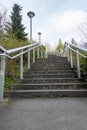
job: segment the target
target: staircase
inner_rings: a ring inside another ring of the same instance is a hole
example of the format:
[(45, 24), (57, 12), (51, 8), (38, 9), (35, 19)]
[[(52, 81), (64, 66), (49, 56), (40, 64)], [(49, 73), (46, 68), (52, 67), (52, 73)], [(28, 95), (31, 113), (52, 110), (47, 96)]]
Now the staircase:
[(70, 66), (70, 64), (67, 59), (66, 57), (58, 57), (54, 55), (48, 55), (50, 56), (46, 59), (43, 59), (37, 60), (37, 62), (32, 65), (30, 70), (29, 70), (26, 72), (24, 72), (24, 79), (20, 80), (15, 84), (12, 87), (12, 89), (6, 92), (5, 91), (5, 96), (15, 98), (49, 98), (64, 97), (68, 96), (73, 97), (86, 97), (87, 95), (87, 82), (84, 81), (84, 79), (81, 79), (77, 78), (75, 70), (75, 68), (72, 69)]

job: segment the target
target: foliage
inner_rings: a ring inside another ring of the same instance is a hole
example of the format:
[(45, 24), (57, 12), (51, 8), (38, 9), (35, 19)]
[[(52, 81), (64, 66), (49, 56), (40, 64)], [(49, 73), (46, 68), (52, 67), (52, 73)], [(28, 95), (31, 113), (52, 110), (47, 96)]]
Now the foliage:
[(77, 44), (74, 38), (72, 38), (71, 41), (72, 44), (77, 45)]
[(1, 7), (0, 9), (0, 44), (4, 44), (6, 40), (5, 31), (4, 29), (6, 21), (6, 10), (3, 10)]
[(3, 89), (7, 90), (10, 89), (13, 83), (13, 81), (11, 77), (6, 77), (5, 80), (5, 88)]
[(87, 59), (83, 59), (83, 61), (80, 67), (81, 67), (81, 73), (82, 77), (86, 77), (87, 79)]
[(6, 36), (2, 36), (4, 37), (3, 41), (5, 42), (0, 42), (0, 45), (4, 47), (6, 49), (11, 49), (19, 47), (26, 45), (30, 44), (29, 43), (28, 40), (19, 40), (15, 38), (13, 39), (12, 37), (6, 38)]
[(42, 50), (46, 51), (46, 48), (43, 44), (41, 47)]
[(56, 48), (56, 49), (55, 53), (60, 56), (62, 56), (64, 47), (62, 42), (61, 39), (59, 39), (58, 44)]
[(62, 39), (59, 39), (58, 44), (56, 48), (56, 51), (61, 51), (59, 50), (63, 49), (63, 44), (61, 40)]
[[(9, 22), (3, 22), (3, 19), (2, 20), (0, 23), (1, 24), (0, 27), (0, 45), (4, 47), (4, 48), (8, 50), (10, 49), (17, 48), (22, 46), (29, 45), (29, 41), (26, 39), (26, 35), (28, 35), (24, 33), (25, 28), (24, 27), (21, 23), (22, 17), (20, 14), (20, 13), (22, 9), (19, 5), (15, 4), (14, 4), (13, 8), (13, 12), (11, 14), (11, 21), (12, 19), (11, 23)], [(5, 80), (5, 90), (6, 90), (10, 89), (13, 83), (15, 83), (16, 79), (19, 78), (20, 72), (20, 66), (19, 68), (20, 64), (19, 66), (20, 62), (20, 58), (19, 60), (20, 57), (16, 58), (15, 60), (11, 60), (6, 58), (6, 65)], [(24, 60), (24, 72), (27, 68), (26, 64), (28, 59), (27, 58), (27, 53), (23, 56)], [(41, 46), (42, 49), (45, 50), (46, 50), (45, 46)], [(33, 59), (32, 56), (33, 57), (31, 54), (31, 60)], [(2, 18), (4, 18), (4, 16), (2, 15), (3, 17)], [(1, 15), (1, 12), (0, 14)], [(1, 19), (1, 16), (0, 17)], [(32, 54), (32, 51), (31, 52)]]
[[(82, 77), (83, 77), (87, 78), (87, 58), (80, 57), (80, 65), (81, 73)], [(83, 54), (87, 56), (87, 54), (83, 52), (80, 52)]]
[[(27, 35), (24, 31), (25, 29), (24, 25), (22, 23), (22, 17), (21, 13), (22, 7), (20, 5), (16, 4), (15, 3), (12, 9), (11, 16), (10, 15), (11, 19), (11, 25), (10, 23), (11, 28), (8, 28), (8, 32), (9, 30), (10, 29), (16, 38), (19, 39), (25, 40)], [(9, 26), (8, 25), (8, 27), (9, 27)]]

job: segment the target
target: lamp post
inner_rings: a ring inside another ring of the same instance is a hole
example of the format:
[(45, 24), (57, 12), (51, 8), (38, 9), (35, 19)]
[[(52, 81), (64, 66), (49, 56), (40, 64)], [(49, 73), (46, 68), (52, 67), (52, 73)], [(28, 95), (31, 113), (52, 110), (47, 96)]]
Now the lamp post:
[[(30, 19), (30, 44), (32, 44), (32, 19), (35, 15), (35, 13), (31, 11), (30, 10), (27, 14)], [(28, 53), (28, 69), (30, 69), (30, 50)], [(35, 61), (35, 49), (33, 49), (33, 64)]]
[(32, 19), (35, 15), (35, 13), (31, 11), (26, 14), (29, 16), (30, 20), (30, 43), (32, 43)]
[(41, 32), (38, 32), (39, 38), (39, 43), (41, 43)]
[[(39, 45), (41, 42), (41, 32), (38, 32), (39, 38)], [(39, 57), (39, 46), (37, 49), (37, 57), (39, 60), (40, 55)]]

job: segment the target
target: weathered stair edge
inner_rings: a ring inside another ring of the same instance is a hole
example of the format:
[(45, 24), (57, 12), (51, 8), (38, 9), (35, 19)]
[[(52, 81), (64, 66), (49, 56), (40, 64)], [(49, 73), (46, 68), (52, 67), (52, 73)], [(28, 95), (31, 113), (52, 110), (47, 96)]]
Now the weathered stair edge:
[(38, 83), (40, 84), (15, 84), (12, 86), (12, 90), (42, 90), (46, 89), (47, 90), (60, 89), (87, 89), (87, 83), (50, 83), (52, 84), (48, 83), (40, 83), (42, 84)]
[(64, 89), (62, 90), (11, 90), (7, 92), (4, 93), (5, 98), (6, 97), (15, 98), (50, 98), (65, 97), (87, 97), (87, 88), (86, 90), (82, 89), (84, 90), (70, 90)]

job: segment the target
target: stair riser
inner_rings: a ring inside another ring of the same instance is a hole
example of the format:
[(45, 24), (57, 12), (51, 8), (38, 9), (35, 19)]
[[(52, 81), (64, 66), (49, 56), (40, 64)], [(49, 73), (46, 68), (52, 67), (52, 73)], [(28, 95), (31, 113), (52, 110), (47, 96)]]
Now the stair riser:
[(87, 88), (87, 84), (85, 85), (86, 84), (82, 85), (84, 84), (80, 84), (76, 85), (78, 84), (66, 85), (51, 85), (53, 84), (47, 85), (42, 84), (40, 85), (41, 84), (35, 85), (31, 85), (33, 84), (29, 85), (23, 84), (25, 85), (21, 84), (23, 85), (15, 85), (11, 88), (14, 90), (38, 90), (51, 89), (84, 89), (82, 88), (86, 89)]
[(44, 63), (51, 62), (53, 63), (53, 60), (56, 64), (57, 61), (57, 63), (64, 62), (68, 62), (68, 60), (66, 59), (60, 59), (62, 58), (58, 59), (60, 58), (53, 59), (49, 58), (51, 59), (48, 59), (36, 60), (36, 63), (39, 63), (46, 62)]
[(70, 63), (68, 62), (45, 62), (47, 63), (44, 62), (40, 63), (35, 63), (30, 66), (39, 66), (43, 65), (50, 66), (56, 66), (54, 67), (58, 66), (62, 66), (61, 65), (65, 66), (69, 65), (70, 67)]
[(70, 66), (68, 65), (59, 65), (52, 67), (54, 66), (49, 66), (43, 65), (45, 66), (31, 66), (32, 69), (38, 68), (45, 69), (43, 68), (48, 69), (48, 68), (51, 69), (55, 69), (56, 70), (58, 68), (70, 68)]
[(71, 70), (66, 71), (68, 70), (57, 70), (53, 71), (49, 70), (51, 71), (28, 71), (23, 74), (31, 74), (36, 73), (34, 74), (39, 73), (48, 73), (51, 74), (49, 73), (53, 74), (64, 73), (75, 73)]
[(5, 92), (5, 97), (18, 98), (51, 98), (64, 97), (87, 97), (87, 92), (81, 91), (82, 92), (76, 91), (77, 92), (67, 91), (69, 92), (65, 91), (61, 91), (63, 92), (60, 91), (58, 92)]
[(62, 74), (67, 74), (65, 73), (70, 74), (74, 74), (74, 72), (67, 72), (69, 71), (65, 72), (48, 72), (44, 71), (46, 72), (36, 72), (24, 73), (24, 76), (28, 74), (29, 75), (33, 75), (31, 74), (36, 75), (37, 75), (41, 74), (39, 75), (43, 74), (41, 75), (46, 74), (44, 75), (48, 74), (46, 75), (52, 74), (56, 75), (55, 74), (61, 75)]
[(45, 73), (43, 72), (53, 73), (57, 72), (58, 73), (73, 73), (71, 72), (75, 73), (74, 72), (73, 70), (36, 70), (32, 71), (30, 70), (24, 73), (29, 73), (27, 74), (32, 73)]
[(20, 83), (24, 83), (22, 84), (31, 83), (74, 83), (72, 82), (76, 83), (80, 83), (81, 81), (82, 80), (74, 79), (63, 79), (63, 77), (60, 81), (60, 79), (48, 79), (50, 80), (46, 79), (41, 79), (43, 80), (37, 79), (38, 80), (34, 79), (26, 79), (28, 80), (25, 79), (17, 82)]
[(28, 71), (33, 71), (31, 72), (35, 71), (33, 72), (38, 71), (60, 71), (60, 70), (64, 71), (62, 70), (66, 71), (70, 70), (68, 71), (73, 70), (73, 71), (77, 69), (72, 69), (69, 67), (66, 68), (62, 67), (57, 67), (59, 68), (54, 69), (56, 68), (49, 69), (51, 68), (46, 69), (48, 68), (42, 68), (44, 69), (38, 68), (32, 68)]
[(73, 74), (65, 74), (67, 75), (64, 74), (62, 75), (24, 75), (24, 78), (34, 78), (32, 79), (37, 78), (67, 78), (65, 77), (69, 78), (72, 78), (77, 77)]

